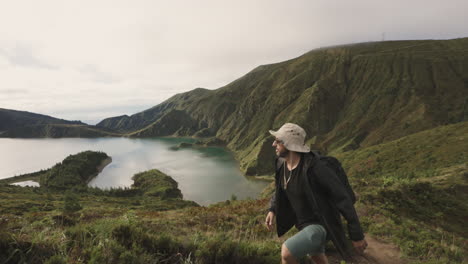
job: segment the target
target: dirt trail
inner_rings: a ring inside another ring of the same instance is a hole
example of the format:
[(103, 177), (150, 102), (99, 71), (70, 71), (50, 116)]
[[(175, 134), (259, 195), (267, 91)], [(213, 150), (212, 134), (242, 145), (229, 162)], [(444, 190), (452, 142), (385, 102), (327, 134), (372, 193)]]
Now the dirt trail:
[[(347, 261), (346, 264), (404, 264), (408, 262), (402, 259), (401, 258), (401, 254), (399, 249), (394, 245), (382, 242), (372, 237), (368, 234), (365, 235), (368, 246), (363, 256), (355, 256), (352, 261)], [(340, 264), (341, 259), (338, 255), (332, 254), (329, 258), (329, 264)]]
[(374, 261), (379, 264), (403, 264), (408, 262), (401, 259), (401, 253), (398, 247), (394, 245), (382, 242), (366, 234), (366, 240), (368, 243), (368, 247), (365, 252), (364, 256)]

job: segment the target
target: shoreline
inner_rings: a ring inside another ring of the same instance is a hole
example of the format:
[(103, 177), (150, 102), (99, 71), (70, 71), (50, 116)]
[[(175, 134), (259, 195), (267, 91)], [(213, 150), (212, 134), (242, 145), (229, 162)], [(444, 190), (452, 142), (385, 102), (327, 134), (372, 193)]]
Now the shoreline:
[(39, 182), (38, 178), (39, 178), (41, 174), (47, 171), (48, 170), (41, 170), (35, 172), (23, 174), (6, 178), (0, 179), (0, 183), (11, 184), (26, 181), (30, 180), (33, 181)]
[(106, 159), (102, 160), (100, 164), (96, 167), (96, 173), (90, 176), (86, 182), (87, 187), (88, 186), (90, 182), (96, 178), (102, 171), (106, 166), (112, 162), (112, 159), (109, 155)]
[[(45, 169), (47, 170), (41, 170), (36, 172), (23, 174), (21, 175), (0, 179), (0, 184), (4, 183), (5, 184), (10, 184), (18, 183), (26, 181), (33, 181), (39, 183), (39, 177), (44, 173), (48, 171), (50, 169)], [(104, 159), (96, 168), (97, 171), (88, 182), (88, 183), (100, 174), (104, 168), (112, 162), (112, 157), (107, 157), (109, 158)]]
[(101, 173), (104, 168), (112, 162), (112, 157), (109, 156), (109, 157), (102, 161), (100, 165), (96, 167), (96, 168), (98, 172), (98, 174)]

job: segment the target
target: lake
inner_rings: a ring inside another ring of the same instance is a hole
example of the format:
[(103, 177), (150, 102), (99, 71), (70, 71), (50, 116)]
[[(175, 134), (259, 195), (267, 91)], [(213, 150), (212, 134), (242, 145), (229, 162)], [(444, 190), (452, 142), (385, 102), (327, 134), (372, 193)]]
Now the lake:
[(170, 149), (182, 142), (192, 143), (195, 139), (185, 138), (160, 138), (144, 139), (122, 138), (72, 138), (50, 139), (18, 139), (0, 138), (0, 179), (49, 168), (61, 161), (69, 155), (87, 150), (102, 151), (112, 157), (112, 162), (88, 185), (102, 188), (119, 187), (128, 187), (134, 182), (130, 179), (136, 173), (152, 169), (157, 169), (171, 176), (177, 181), (185, 199), (194, 201), (202, 205), (207, 205), (213, 203), (230, 199), (233, 194), (239, 199), (256, 198), (263, 189), (267, 186), (269, 182), (248, 179), (240, 172), (238, 163), (230, 152), (220, 147), (187, 148), (176, 150)]

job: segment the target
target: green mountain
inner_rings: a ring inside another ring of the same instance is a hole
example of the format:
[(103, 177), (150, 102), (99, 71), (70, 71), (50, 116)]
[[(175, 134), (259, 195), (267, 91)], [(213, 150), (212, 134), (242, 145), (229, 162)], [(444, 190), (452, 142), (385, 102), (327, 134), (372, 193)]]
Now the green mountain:
[[(395, 245), (399, 251), (386, 252), (388, 247), (380, 248), (376, 240), (369, 243), (369, 252), (352, 263), (466, 263), (468, 234), (466, 229), (468, 189), (468, 91), (467, 50), (468, 38), (439, 41), (399, 41), (357, 44), (315, 50), (293, 60), (259, 67), (230, 84), (216, 90), (198, 89), (174, 96), (161, 104), (138, 114), (104, 119), (96, 130), (105, 129), (136, 137), (163, 136), (169, 135), (211, 137), (209, 142), (225, 142), (241, 162), (242, 169), (249, 174), (265, 174), (272, 171), (273, 152), (268, 129), (280, 127), (284, 122), (300, 123), (311, 134), (308, 143), (335, 156), (341, 161), (358, 196), (356, 205), (366, 237)], [(75, 198), (53, 188), (33, 188), (8, 185), (12, 181), (52, 176), (51, 181), (59, 184), (64, 171), (70, 176), (84, 180), (81, 167), (68, 164), (66, 169), (59, 165), (51, 169), (0, 181), (0, 258), (6, 263), (66, 263), (70, 262), (103, 263), (277, 263), (280, 258), (281, 242), (264, 227), (265, 214), (272, 188), (266, 189), (263, 198), (257, 200), (227, 201), (205, 207), (183, 200), (174, 180), (156, 170), (135, 174), (132, 188), (104, 190), (82, 186), (75, 187)], [(337, 253), (327, 244), (330, 263), (341, 263)], [(372, 249), (386, 261), (373, 261)], [(286, 238), (296, 234), (294, 229), (286, 234)], [(79, 158), (72, 164), (81, 164)]]
[(8, 109), (0, 108), (0, 131), (5, 131), (17, 127), (28, 126), (33, 125), (56, 124), (63, 124), (86, 125), (80, 121), (69, 121), (62, 119), (55, 118), (47, 115), (43, 115), (24, 111), (20, 111)]
[(17, 137), (22, 138), (35, 138), (50, 137), (54, 138), (69, 137), (94, 137), (117, 136), (121, 135), (112, 132), (107, 129), (97, 128), (78, 121), (69, 121), (35, 113), (0, 108), (0, 137), (8, 137), (13, 138)]
[[(166, 101), (145, 111), (129, 116), (126, 115), (104, 119), (96, 125), (97, 127), (106, 128), (125, 133), (131, 133), (135, 135), (148, 136), (152, 134), (159, 136), (176, 135), (192, 135), (207, 129), (209, 125), (202, 122), (199, 125), (193, 117), (185, 112), (185, 108), (189, 108), (193, 111), (193, 103), (201, 98), (212, 94), (213, 91), (201, 88), (197, 88), (189, 92), (175, 95)], [(213, 130), (210, 134), (208, 131), (204, 133), (206, 136), (215, 135)], [(155, 130), (151, 132), (147, 131), (139, 134), (139, 130), (147, 130), (145, 129)], [(178, 109), (184, 109), (184, 111), (178, 111)], [(174, 119), (178, 123), (172, 123)], [(214, 115), (211, 117), (215, 118), (218, 116)], [(215, 120), (210, 120), (214, 122)]]
[(297, 58), (279, 63), (261, 66), (229, 84), (216, 90), (198, 89), (173, 96), (161, 104), (134, 115), (109, 118), (100, 122), (97, 126), (114, 130), (136, 137), (170, 136), (185, 136), (215, 137), (225, 142), (240, 161), (241, 168), (247, 175), (263, 175), (272, 171), (271, 138), (267, 130), (279, 128), (285, 122), (296, 122), (307, 130), (310, 136), (308, 143), (321, 150), (344, 152), (393, 140), (414, 133), (439, 126), (468, 120), (468, 38), (448, 40), (395, 41), (354, 44), (313, 50)]

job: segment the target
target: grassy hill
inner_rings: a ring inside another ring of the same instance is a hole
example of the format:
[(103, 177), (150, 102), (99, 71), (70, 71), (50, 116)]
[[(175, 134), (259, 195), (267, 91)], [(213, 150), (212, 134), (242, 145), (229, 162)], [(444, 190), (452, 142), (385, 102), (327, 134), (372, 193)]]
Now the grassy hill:
[[(384, 240), (398, 245), (405, 255), (414, 259), (420, 259), (421, 263), (465, 263), (468, 250), (467, 240), (468, 236), (465, 222), (468, 217), (468, 185), (468, 121), (455, 124), (443, 126), (410, 135), (393, 141), (368, 147), (353, 151), (330, 153), (338, 158), (347, 172), (352, 186), (358, 196), (357, 206), (361, 221), (367, 232)], [(263, 197), (270, 197), (273, 191), (273, 184), (264, 191)]]
[[(144, 238), (146, 243), (160, 243), (147, 246), (153, 247), (167, 243), (167, 239), (148, 241), (154, 237), (142, 233), (141, 228), (137, 228), (133, 211), (148, 212), (171, 210), (179, 208), (199, 206), (194, 202), (183, 200), (177, 183), (170, 177), (156, 169), (139, 173), (133, 176), (134, 184), (129, 188), (121, 188), (105, 190), (87, 187), (87, 183), (95, 176), (98, 168), (108, 157), (105, 153), (86, 151), (75, 155), (71, 155), (50, 169), (29, 174), (0, 180), (0, 258), (3, 263), (64, 263), (65, 258), (70, 263), (89, 263), (115, 263), (115, 259), (107, 257), (110, 252), (101, 252), (100, 247), (87, 239), (94, 240), (97, 234), (108, 236), (133, 244), (137, 241), (130, 240)], [(24, 180), (25, 177), (40, 181), (42, 186), (35, 188), (14, 186), (9, 183)], [(71, 238), (66, 242), (60, 239), (56, 240), (61, 235)], [(128, 262), (133, 255), (126, 254), (122, 259)], [(57, 256), (58, 248), (64, 251)]]
[(118, 136), (122, 136), (108, 129), (99, 128), (85, 124), (80, 121), (69, 121), (35, 113), (0, 108), (0, 137), (19, 138), (38, 138), (47, 137), (51, 138), (74, 137), (95, 137)]
[(279, 128), (284, 122), (295, 122), (304, 127), (311, 136), (308, 143), (327, 151), (349, 151), (386, 142), (421, 131), (439, 126), (468, 120), (468, 38), (448, 40), (392, 41), (346, 45), (313, 50), (297, 58), (276, 64), (260, 66), (230, 84), (215, 90), (199, 89), (176, 95), (152, 108), (133, 115), (105, 119), (97, 125), (137, 137), (168, 136), (214, 136), (226, 143), (240, 161), (242, 170), (249, 175), (259, 175), (268, 174), (273, 170), (271, 162), (266, 162), (273, 157), (270, 150), (271, 141), (267, 130)]
[(86, 125), (80, 121), (69, 121), (62, 119), (55, 118), (50, 116), (44, 115), (23, 111), (12, 110), (8, 109), (0, 108), (0, 131), (5, 131), (15, 127), (19, 127), (31, 125), (56, 124), (65, 124)]
[(397, 244), (410, 255), (415, 256), (438, 254), (445, 254), (459, 260), (466, 257), (468, 246), (465, 242), (468, 238), (468, 232), (465, 221), (468, 217), (468, 142), (468, 121), (456, 124), (444, 126), (414, 134), (391, 142), (337, 155), (343, 161), (343, 165), (347, 168), (355, 188), (359, 192), (364, 210), (364, 221), (368, 222), (370, 231), (384, 237)]
[[(63, 213), (65, 199), (63, 193), (38, 188), (22, 187), (0, 184), (0, 257), (8, 263), (38, 262), (59, 263), (279, 263), (281, 242), (273, 234), (267, 231), (263, 224), (272, 190), (265, 190), (264, 197), (257, 200), (227, 201), (205, 207), (198, 207), (194, 204), (180, 199), (175, 181), (155, 170), (134, 175), (134, 187), (127, 189), (101, 190), (93, 188), (83, 189), (76, 193), (81, 209), (74, 213)], [(340, 159), (349, 175), (350, 181), (358, 195), (357, 209), (365, 232), (378, 239), (397, 245), (403, 254), (405, 263), (466, 263), (468, 253), (466, 228), (468, 191), (468, 137), (468, 122), (461, 122), (424, 131), (384, 143), (345, 152), (331, 153)], [(327, 245), (327, 252), (330, 256), (331, 263), (339, 263), (338, 255), (331, 245)], [(362, 264), (377, 263), (368, 258), (359, 258), (353, 263)], [(296, 231), (292, 229), (285, 237), (293, 235)]]
[(53, 138), (76, 137), (89, 138), (118, 136), (122, 136), (122, 135), (111, 131), (102, 129), (87, 125), (78, 125), (56, 124), (47, 124), (43, 125), (31, 125), (19, 127), (16, 127), (6, 131), (3, 131), (0, 135), (0, 137), (19, 138)]

